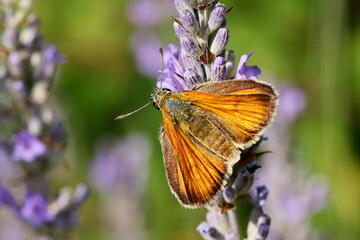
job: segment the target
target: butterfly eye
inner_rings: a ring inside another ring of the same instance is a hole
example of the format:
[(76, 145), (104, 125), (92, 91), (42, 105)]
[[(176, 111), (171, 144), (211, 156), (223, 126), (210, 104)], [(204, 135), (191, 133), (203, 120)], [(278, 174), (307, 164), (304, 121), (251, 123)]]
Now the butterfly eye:
[(160, 110), (159, 105), (158, 107), (157, 103), (153, 102), (153, 106), (157, 109)]

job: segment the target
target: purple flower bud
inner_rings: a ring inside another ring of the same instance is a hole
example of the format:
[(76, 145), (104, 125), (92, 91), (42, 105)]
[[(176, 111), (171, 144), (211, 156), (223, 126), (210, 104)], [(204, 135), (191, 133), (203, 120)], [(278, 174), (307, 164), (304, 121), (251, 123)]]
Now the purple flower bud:
[(191, 34), (185, 33), (187, 34), (183, 34), (180, 39), (180, 43), (182, 47), (183, 50), (191, 57), (198, 59), (202, 52), (203, 52), (198, 43), (196, 39)]
[(193, 12), (186, 9), (182, 12), (180, 12), (180, 20), (184, 27), (190, 32), (196, 35), (199, 31), (199, 24), (194, 15), (195, 14), (191, 13)]
[(15, 136), (14, 148), (13, 151), (12, 156), (15, 161), (20, 161), (33, 162), (39, 157), (45, 154), (46, 150), (46, 146), (34, 136), (27, 131), (25, 129)]
[(181, 56), (182, 62), (186, 70), (187, 69), (191, 69), (195, 71), (201, 78), (202, 80), (205, 78), (204, 74), (204, 70), (201, 64), (198, 60), (188, 56), (186, 52), (185, 51), (181, 51)]
[(229, 31), (225, 28), (220, 28), (216, 34), (214, 39), (211, 45), (210, 50), (215, 56), (217, 56), (221, 54), (224, 50), (226, 47), (227, 43), (229, 39)]
[(87, 197), (89, 193), (88, 187), (84, 184), (79, 184), (75, 190), (73, 197), (73, 202), (75, 205), (79, 205), (83, 202), (84, 202)]
[(24, 59), (22, 53), (18, 51), (14, 51), (10, 53), (8, 57), (8, 67), (11, 75), (16, 78), (21, 78), (23, 71), (24, 66), (23, 65), (23, 61)]
[(55, 69), (56, 64), (61, 63), (65, 61), (65, 57), (62, 55), (60, 53), (57, 48), (54, 44), (48, 44), (45, 48), (43, 52), (43, 80), (48, 81), (53, 77)]
[(246, 170), (251, 174), (253, 174), (257, 169), (261, 168), (261, 164), (260, 166), (259, 162), (255, 161), (246, 165)]
[(266, 239), (269, 233), (270, 229), (271, 219), (268, 215), (264, 214), (263, 216), (259, 217), (258, 222), (258, 233), (261, 237), (261, 239)]
[(240, 172), (236, 178), (233, 184), (233, 186), (235, 189), (237, 193), (237, 195), (245, 194), (252, 185), (254, 180), (254, 176), (247, 171), (245, 170), (244, 170)]
[(267, 188), (265, 187), (267, 186), (260, 186), (256, 188), (257, 192), (256, 204), (261, 207), (263, 207), (265, 205), (267, 197), (269, 192)]
[(201, 222), (197, 228), (197, 230), (204, 239), (213, 240), (220, 240), (224, 238), (222, 234), (215, 228), (214, 227), (210, 227), (206, 222)]
[(226, 62), (233, 62), (231, 63), (235, 64), (235, 54), (233, 50), (228, 50), (227, 52), (226, 50), (225, 58)]
[(236, 193), (235, 188), (231, 186), (228, 186), (224, 189), (223, 194), (224, 200), (228, 203), (233, 203), (235, 200), (237, 196)]
[(183, 34), (187, 33), (186, 29), (178, 24), (175, 20), (173, 24), (173, 25), (175, 33), (179, 39)]
[(211, 79), (214, 81), (218, 81), (227, 79), (226, 78), (226, 69), (225, 65), (226, 63), (224, 58), (222, 57), (217, 57), (214, 61), (213, 66), (212, 64), (212, 68)]
[(230, 79), (231, 77), (231, 75), (235, 65), (235, 54), (233, 50), (228, 50), (230, 51), (226, 51), (225, 57), (226, 63), (225, 67), (226, 69), (226, 79)]
[(25, 99), (26, 95), (26, 88), (24, 82), (21, 80), (16, 80), (14, 81), (9, 83), (9, 89), (12, 93), (15, 99)]
[(235, 79), (240, 80), (245, 79), (249, 79), (258, 80), (257, 76), (261, 73), (261, 70), (256, 66), (246, 66), (246, 64), (248, 60), (253, 54), (253, 52), (252, 52), (247, 55), (242, 55), (242, 56), (239, 63), (238, 68), (236, 72)]
[(186, 11), (184, 10), (188, 10), (192, 12), (193, 12), (193, 9), (192, 8), (187, 1), (188, 0), (174, 0), (176, 10), (180, 13)]
[(185, 80), (189, 86), (193, 86), (194, 85), (202, 82), (202, 78), (194, 71), (191, 69), (189, 69), (184, 72), (184, 78)]
[(19, 39), (19, 34), (16, 29), (12, 28), (7, 28), (3, 34), (3, 40), (2, 38), (3, 44), (7, 50), (12, 50), (16, 49), (16, 48), (18, 44)]
[(252, 210), (250, 218), (250, 221), (248, 225), (247, 230), (248, 239), (254, 239), (265, 240), (269, 232), (270, 224), (271, 220), (269, 216), (265, 214), (262, 208), (262, 207), (257, 206)]
[(37, 37), (39, 34), (39, 28), (40, 22), (38, 18), (35, 15), (31, 14), (33, 15), (29, 15), (27, 19), (27, 24), (26, 28), (21, 31), (20, 36), (20, 42), (24, 45), (28, 47), (30, 47), (34, 46), (35, 41)]
[(48, 211), (47, 201), (45, 197), (40, 194), (36, 193), (34, 193), (28, 192), (25, 197), (24, 204), (21, 209), (20, 212), (21, 217), (30, 224), (34, 227), (37, 228), (41, 227), (43, 224), (51, 221), (54, 220), (55, 216)]
[(215, 7), (212, 11), (209, 18), (208, 22), (208, 26), (209, 30), (210, 33), (218, 29), (223, 23), (226, 17), (226, 8), (224, 4), (218, 3), (217, 3)]

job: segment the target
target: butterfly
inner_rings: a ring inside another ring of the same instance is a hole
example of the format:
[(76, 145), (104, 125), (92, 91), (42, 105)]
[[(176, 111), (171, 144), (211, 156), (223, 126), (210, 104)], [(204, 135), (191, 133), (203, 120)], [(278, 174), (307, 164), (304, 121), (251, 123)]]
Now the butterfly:
[(217, 201), (218, 195), (227, 183), (232, 171), (234, 164), (240, 160), (241, 151), (251, 146), (257, 142), (266, 128), (272, 121), (275, 115), (278, 102), (278, 94), (274, 87), (260, 80), (242, 80), (213, 81), (195, 85), (192, 89), (180, 92), (172, 92), (166, 89), (156, 89), (151, 96), (154, 105), (162, 112), (162, 122), (163, 126), (160, 131), (160, 139), (167, 179), (170, 189), (182, 206), (189, 208), (196, 208), (210, 205)]

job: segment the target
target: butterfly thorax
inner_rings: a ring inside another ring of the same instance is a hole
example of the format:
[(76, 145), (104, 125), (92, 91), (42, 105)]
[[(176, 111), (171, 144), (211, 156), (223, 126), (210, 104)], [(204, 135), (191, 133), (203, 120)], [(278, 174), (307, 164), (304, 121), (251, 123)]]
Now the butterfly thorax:
[(164, 118), (174, 122), (178, 124), (183, 123), (189, 123), (194, 115), (196, 117), (195, 109), (192, 108), (190, 103), (183, 99), (182, 92), (174, 93), (169, 90), (155, 89), (154, 93), (151, 96), (152, 99), (156, 108), (160, 109), (162, 113)]
[(171, 96), (172, 92), (170, 90), (164, 89), (159, 89), (157, 87), (151, 95), (151, 99), (153, 102), (156, 108), (161, 109), (163, 109), (165, 103), (167, 99)]

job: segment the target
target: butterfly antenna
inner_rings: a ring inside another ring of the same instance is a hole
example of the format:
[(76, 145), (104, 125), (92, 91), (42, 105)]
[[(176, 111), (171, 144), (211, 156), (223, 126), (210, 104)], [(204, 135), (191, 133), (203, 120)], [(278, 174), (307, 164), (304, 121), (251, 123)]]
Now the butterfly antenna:
[(163, 52), (162, 48), (159, 49), (159, 50), (161, 62), (161, 78), (160, 89), (162, 89), (162, 85), (164, 78), (163, 80), (164, 67)]
[(114, 120), (120, 120), (125, 118), (141, 110), (153, 102), (151, 101), (149, 102), (143, 106), (137, 109), (136, 110), (126, 114), (121, 115), (115, 118), (117, 119)]

